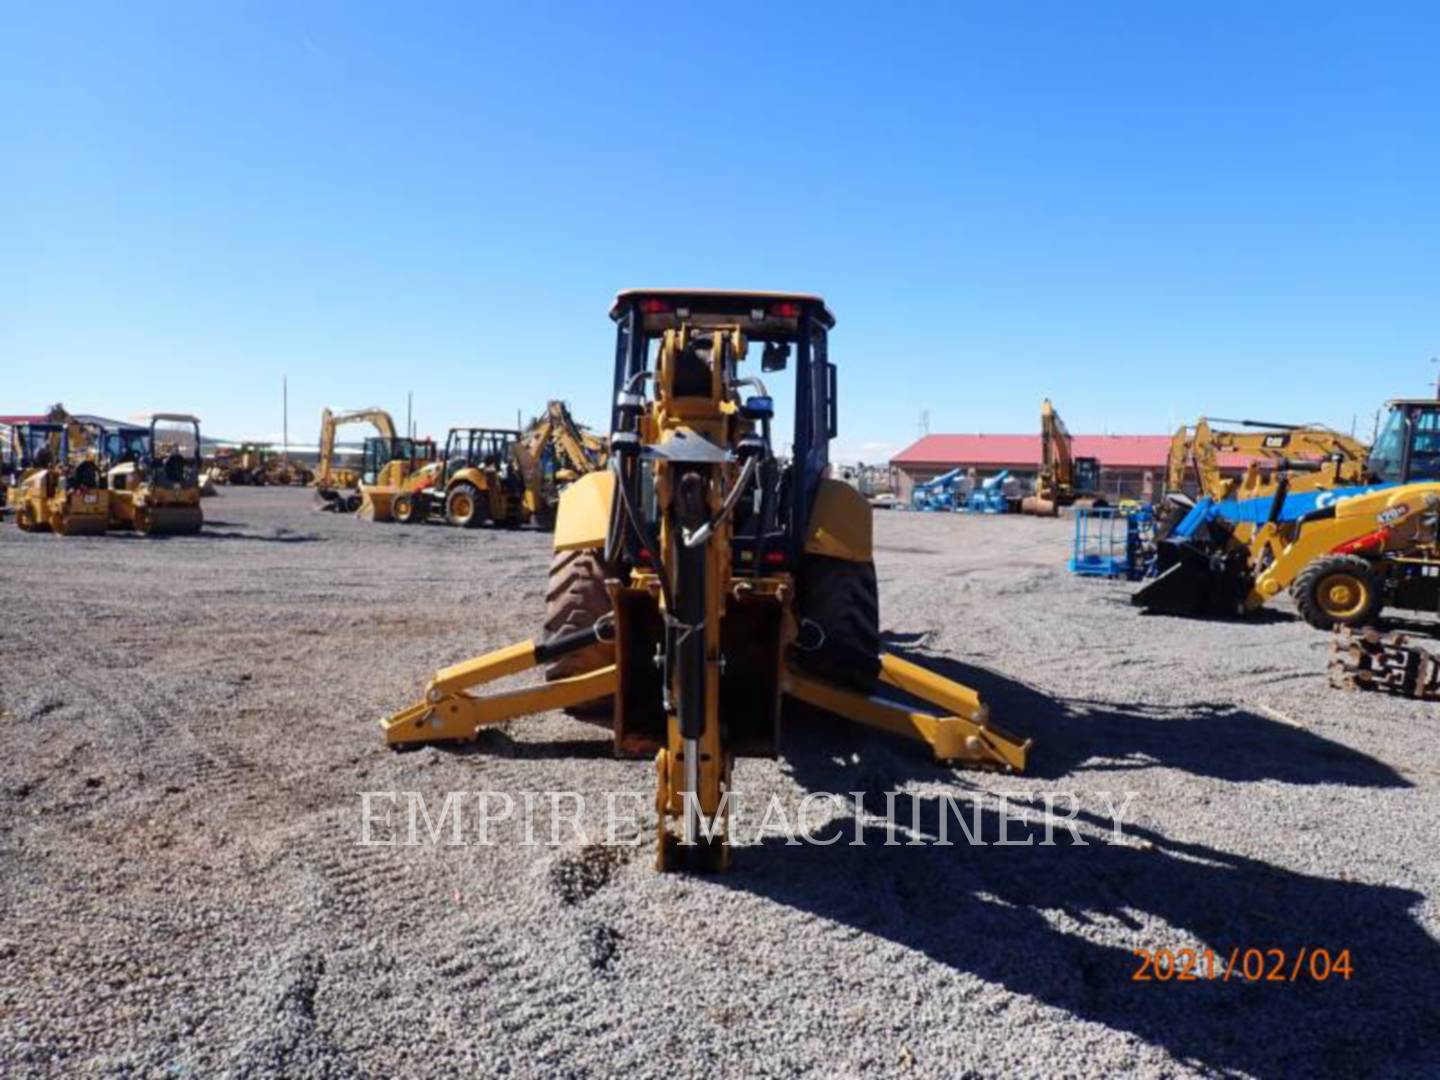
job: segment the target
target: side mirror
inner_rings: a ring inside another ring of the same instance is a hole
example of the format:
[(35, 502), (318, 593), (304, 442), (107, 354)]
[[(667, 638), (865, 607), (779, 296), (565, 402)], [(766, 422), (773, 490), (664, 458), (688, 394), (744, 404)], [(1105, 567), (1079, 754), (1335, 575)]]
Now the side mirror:
[(790, 349), (788, 343), (770, 342), (765, 344), (762, 356), (762, 372), (769, 373), (783, 371), (787, 368)]

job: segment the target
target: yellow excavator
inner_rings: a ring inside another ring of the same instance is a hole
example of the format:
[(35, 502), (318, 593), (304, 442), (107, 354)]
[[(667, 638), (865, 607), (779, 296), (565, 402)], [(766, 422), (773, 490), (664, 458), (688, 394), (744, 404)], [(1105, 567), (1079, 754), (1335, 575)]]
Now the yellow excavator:
[(424, 522), (437, 517), (456, 527), (475, 528), (487, 523), (515, 528), (531, 520), (548, 525), (550, 503), (536, 482), (537, 470), (528, 465), (518, 430), (485, 428), (454, 428), (449, 431), (443, 457), (412, 474), (391, 497), (391, 512), (395, 520), (405, 525)]
[[(1167, 492), (1194, 493), (1217, 500), (1265, 497), (1273, 493), (1279, 472), (1287, 473), (1290, 493), (1313, 489), (1349, 486), (1363, 482), (1370, 447), (1357, 439), (1322, 425), (1295, 425), (1247, 420), (1229, 421), (1201, 417), (1193, 427), (1183, 425), (1172, 438), (1167, 465)], [(1220, 463), (1221, 454), (1241, 455), (1250, 459), (1243, 475), (1238, 478), (1224, 476)], [(1213, 427), (1212, 423), (1229, 423), (1246, 429), (1240, 431)]]
[(318, 441), (319, 455), (313, 483), (318, 496), (325, 504), (325, 508), (354, 513), (362, 507), (363, 496), (359, 489), (360, 471), (353, 468), (339, 466), (336, 459), (336, 435), (341, 427), (362, 423), (372, 425), (380, 437), (389, 440), (397, 439), (398, 434), (393, 419), (387, 411), (376, 407), (336, 413), (327, 408), (323, 409)]
[(104, 534), (108, 526), (109, 502), (92, 449), (101, 437), (100, 429), (69, 419), (63, 422), (21, 423), (11, 429), (12, 455), (17, 482), (8, 487), (7, 505), (14, 513), (17, 526), (24, 532), (50, 531), (59, 536)]
[[(655, 756), (658, 869), (714, 870), (728, 865), (728, 803), (735, 757), (778, 755), (783, 698), (925, 744), (938, 760), (1021, 771), (1031, 745), (996, 726), (976, 691), (881, 650), (870, 507), (854, 488), (827, 477), (829, 444), (837, 430), (837, 375), (827, 349), (835, 319), (821, 298), (803, 294), (649, 289), (621, 292), (610, 309), (617, 331), (609, 464), (569, 485), (560, 498), (547, 610), (550, 637), (511, 646), (436, 672), (419, 703), (381, 721), (390, 746), (473, 739), (484, 729), (524, 715), (608, 701), (616, 751)], [(770, 438), (775, 406), (761, 378), (787, 370), (793, 358), (795, 407), (789, 455), (776, 455)], [(544, 665), (550, 682), (481, 696), (467, 691)], [(759, 351), (761, 373), (746, 375), (742, 365)]]
[(1042, 516), (1057, 516), (1061, 507), (1074, 505), (1105, 506), (1106, 502), (1100, 494), (1100, 463), (1095, 457), (1076, 457), (1073, 453), (1073, 441), (1063, 421), (1049, 399), (1044, 399), (1041, 410), (1041, 436), (1042, 458), (1035, 482), (1035, 493), (1021, 501), (1021, 513)]
[(122, 427), (105, 433), (101, 453), (109, 504), (110, 528), (132, 529), (143, 535), (192, 534), (199, 532), (203, 524), (200, 477), (202, 457), (199, 419), (188, 414), (162, 413), (151, 416), (149, 427)]

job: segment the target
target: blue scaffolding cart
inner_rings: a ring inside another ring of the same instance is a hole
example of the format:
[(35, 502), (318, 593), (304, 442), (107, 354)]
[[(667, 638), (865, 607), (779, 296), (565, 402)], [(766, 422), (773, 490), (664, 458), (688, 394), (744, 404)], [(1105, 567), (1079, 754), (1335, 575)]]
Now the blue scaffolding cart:
[(1144, 577), (1154, 534), (1154, 511), (1148, 504), (1125, 511), (1113, 508), (1079, 508), (1076, 512), (1074, 542), (1068, 570), (1079, 576), (1115, 579), (1139, 580)]

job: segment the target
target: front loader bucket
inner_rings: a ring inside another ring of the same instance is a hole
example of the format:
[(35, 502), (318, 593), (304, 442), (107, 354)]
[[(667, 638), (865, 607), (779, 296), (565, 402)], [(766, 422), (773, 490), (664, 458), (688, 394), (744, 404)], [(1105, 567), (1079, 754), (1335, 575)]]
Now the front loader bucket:
[(380, 522), (393, 521), (392, 507), (395, 490), (391, 488), (362, 487), (362, 499), (358, 514), (360, 519)]
[(1158, 563), (1161, 573), (1132, 595), (1132, 603), (1149, 613), (1181, 616), (1234, 615), (1240, 613), (1249, 584), (1245, 569), (1243, 552), (1224, 553), (1214, 551), (1202, 544), (1187, 540), (1165, 540), (1158, 545)]

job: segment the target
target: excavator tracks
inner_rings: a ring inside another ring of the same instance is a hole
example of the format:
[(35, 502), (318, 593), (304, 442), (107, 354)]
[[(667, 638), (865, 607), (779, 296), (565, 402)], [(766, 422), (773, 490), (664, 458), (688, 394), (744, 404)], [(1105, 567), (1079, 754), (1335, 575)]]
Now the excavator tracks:
[(1410, 644), (1404, 634), (1384, 635), (1374, 628), (1355, 630), (1344, 626), (1336, 628), (1331, 646), (1330, 681), (1335, 688), (1374, 691), (1423, 700), (1440, 700), (1440, 656)]

